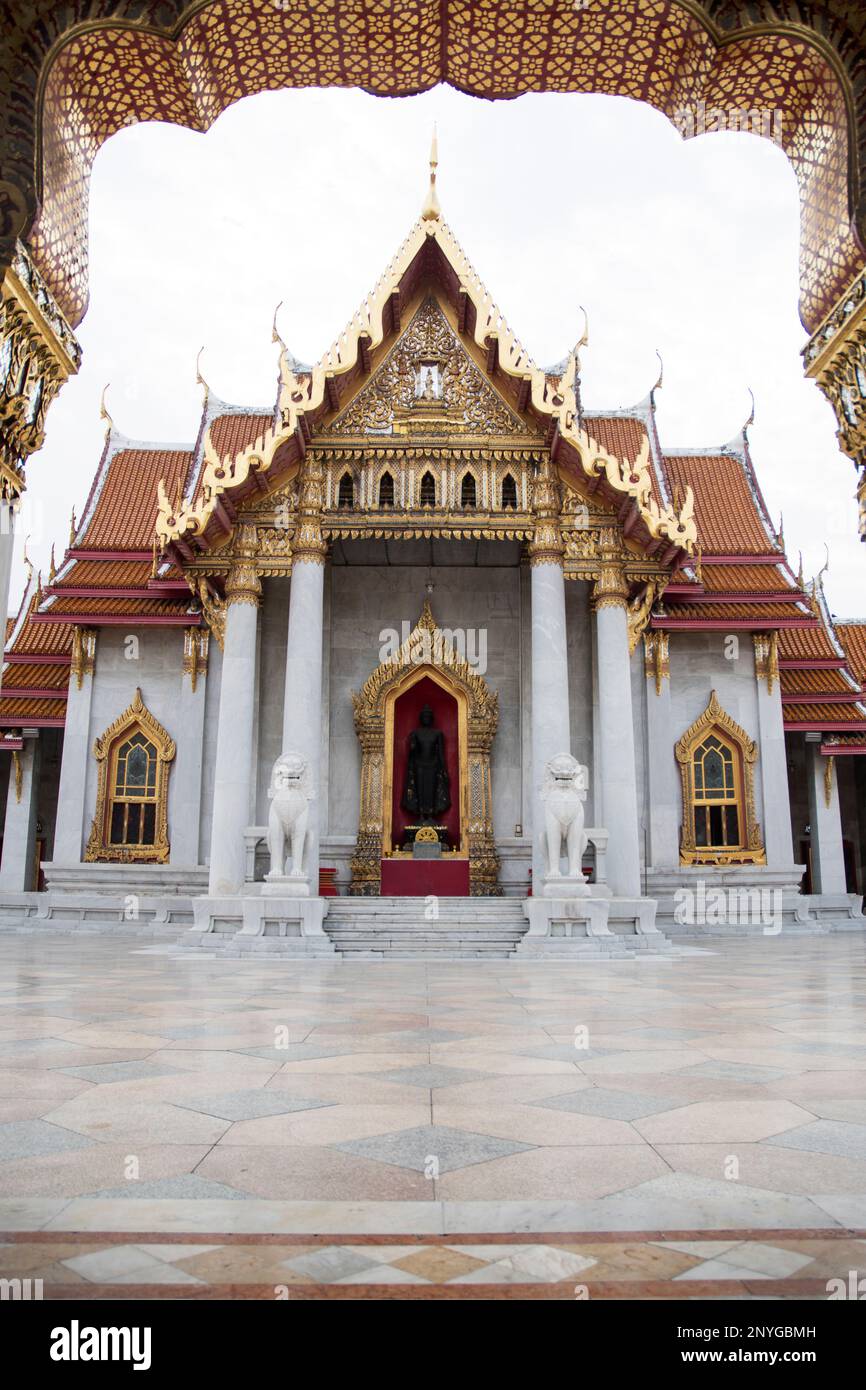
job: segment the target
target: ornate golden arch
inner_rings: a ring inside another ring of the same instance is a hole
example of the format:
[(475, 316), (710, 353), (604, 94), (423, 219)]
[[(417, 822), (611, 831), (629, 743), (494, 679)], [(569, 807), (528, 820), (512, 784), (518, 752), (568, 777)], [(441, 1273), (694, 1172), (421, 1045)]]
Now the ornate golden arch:
[[(167, 732), (144, 705), (140, 689), (136, 689), (133, 701), (127, 708), (94, 743), (93, 754), (98, 764), (98, 783), (95, 813), (84, 856), (85, 862), (105, 861), (120, 862), (167, 862), (170, 850), (167, 815), (169, 765), (174, 759), (177, 747)], [(114, 796), (118, 750), (123, 742), (138, 730), (155, 746), (157, 758), (154, 793), (155, 811), (155, 835), (153, 844), (135, 846), (110, 844), (110, 820)]]
[(355, 727), (362, 749), (359, 830), (352, 866), (351, 892), (356, 895), (379, 895), (381, 879), (381, 858), (391, 850), (394, 703), (399, 696), (426, 675), (456, 697), (460, 735), (460, 786), (461, 854), (470, 860), (470, 892), (474, 895), (495, 895), (501, 891), (498, 884), (499, 860), (494, 843), (489, 751), (498, 725), (498, 696), (453, 647), (433, 617), (427, 601), (419, 621), (399, 650), (372, 673), (360, 692), (352, 695)]
[[(675, 746), (675, 754), (680, 766), (682, 785), (682, 822), (680, 860), (683, 864), (767, 863), (760, 827), (756, 821), (754, 795), (754, 766), (758, 757), (757, 745), (720, 705), (714, 689), (706, 709), (685, 732)], [(703, 847), (696, 845), (695, 824), (695, 789), (693, 755), (704, 739), (715, 732), (722, 743), (732, 748), (735, 756), (736, 801), (740, 818), (740, 846), (730, 848)]]

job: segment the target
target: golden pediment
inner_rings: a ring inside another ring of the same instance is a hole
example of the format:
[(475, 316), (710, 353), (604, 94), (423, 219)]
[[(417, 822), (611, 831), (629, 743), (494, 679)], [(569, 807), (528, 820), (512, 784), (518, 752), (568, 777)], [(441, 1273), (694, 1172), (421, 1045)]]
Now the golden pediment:
[(402, 334), (370, 380), (325, 431), (329, 435), (369, 436), (374, 438), (451, 435), (526, 436), (530, 433), (524, 421), (509, 407), (469, 355), (434, 297), (427, 297)]

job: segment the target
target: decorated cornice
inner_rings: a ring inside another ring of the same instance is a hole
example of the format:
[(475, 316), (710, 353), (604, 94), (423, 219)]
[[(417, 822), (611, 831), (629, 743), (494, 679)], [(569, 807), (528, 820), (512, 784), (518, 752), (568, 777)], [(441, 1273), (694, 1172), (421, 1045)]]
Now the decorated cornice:
[(218, 457), (209, 430), (205, 440), (205, 463), (197, 497), (173, 504), (162, 483), (158, 491), (157, 541), (164, 547), (174, 541), (203, 535), (222, 495), (258, 474), (263, 482), (279, 454), (304, 456), (318, 417), (333, 411), (342, 379), (368, 371), (370, 356), (394, 330), (398, 315), (392, 306), (407, 270), (428, 245), (434, 242), (453, 271), (458, 284), (459, 322), (489, 363), (512, 381), (524, 410), (531, 408), (554, 443), (555, 451), (593, 481), (603, 480), (616, 493), (632, 498), (650, 537), (691, 552), (697, 539), (692, 490), (687, 489), (683, 507), (660, 506), (653, 496), (648, 438), (635, 461), (623, 461), (608, 452), (579, 424), (576, 391), (576, 352), (569, 353), (562, 375), (553, 378), (536, 366), (506, 321), (446, 223), (439, 216), (419, 219), (367, 300), (318, 363), (308, 372), (299, 370), (285, 347), (281, 349), (278, 423), (265, 429), (253, 444), (232, 457)]

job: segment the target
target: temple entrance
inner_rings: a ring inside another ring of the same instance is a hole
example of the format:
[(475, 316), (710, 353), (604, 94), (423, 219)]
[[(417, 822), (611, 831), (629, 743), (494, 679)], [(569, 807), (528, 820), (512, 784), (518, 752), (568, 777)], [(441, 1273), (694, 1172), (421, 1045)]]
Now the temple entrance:
[(420, 621), (396, 654), (373, 672), (359, 694), (353, 696), (355, 725), (362, 749), (361, 790), (358, 838), (352, 865), (352, 895), (447, 896), (499, 894), (499, 862), (494, 845), (489, 753), (498, 722), (498, 697), (457, 653), (425, 604)]

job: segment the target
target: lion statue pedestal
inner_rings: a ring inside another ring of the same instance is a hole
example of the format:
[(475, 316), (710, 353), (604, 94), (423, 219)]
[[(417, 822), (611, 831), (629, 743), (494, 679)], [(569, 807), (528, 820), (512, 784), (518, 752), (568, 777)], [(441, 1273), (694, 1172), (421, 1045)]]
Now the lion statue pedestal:
[(315, 796), (307, 763), (299, 753), (285, 752), (274, 762), (268, 793), (270, 803), (267, 840), (270, 857), (270, 869), (261, 888), (264, 894), (285, 897), (305, 897), (310, 895), (309, 875), (305, 872), (306, 852), (308, 848), (310, 805)]
[[(550, 759), (545, 768), (541, 797), (544, 813), (543, 846), (546, 872), (541, 895), (563, 899), (572, 899), (591, 895), (591, 889), (582, 872), (582, 859), (586, 844), (584, 829), (584, 808), (588, 787), (588, 769), (568, 753), (561, 753)], [(568, 863), (567, 873), (563, 875), (560, 865), (564, 841)]]

